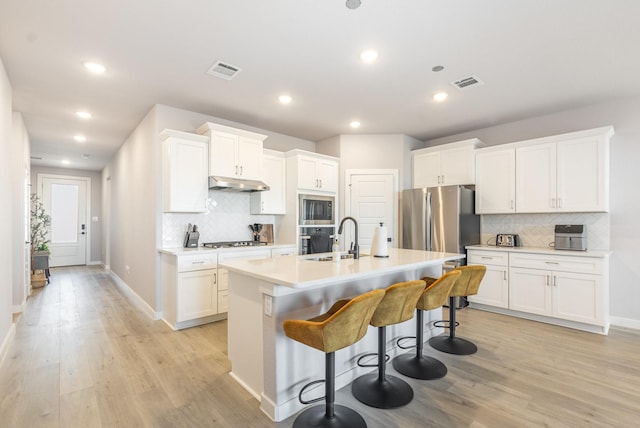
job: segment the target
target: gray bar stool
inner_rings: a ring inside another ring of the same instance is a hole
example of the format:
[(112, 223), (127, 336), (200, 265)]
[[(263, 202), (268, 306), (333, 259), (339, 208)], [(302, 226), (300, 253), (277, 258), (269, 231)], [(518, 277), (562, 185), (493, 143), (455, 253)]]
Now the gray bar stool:
[(480, 284), (486, 272), (486, 266), (482, 265), (474, 265), (470, 266), (460, 266), (454, 270), (461, 271), (461, 275), (451, 291), (449, 299), (449, 320), (437, 321), (433, 324), (439, 327), (449, 328), (449, 336), (435, 336), (429, 339), (430, 346), (440, 351), (451, 354), (460, 355), (470, 355), (477, 352), (477, 346), (470, 341), (462, 338), (456, 337), (455, 331), (458, 324), (456, 320), (455, 297), (469, 296), (477, 294), (479, 289)]
[[(378, 361), (377, 365), (378, 373), (367, 374), (359, 377), (352, 383), (352, 392), (355, 398), (363, 403), (373, 407), (386, 409), (399, 407), (408, 404), (413, 398), (413, 390), (407, 382), (395, 376), (386, 375), (386, 326), (400, 323), (411, 319), (417, 302), (425, 288), (426, 284), (422, 279), (394, 284), (386, 289), (384, 297), (376, 309), (370, 322), (372, 326), (378, 327)], [(360, 364), (361, 359), (374, 354), (362, 355), (358, 361), (358, 365), (365, 367), (374, 366)]]
[(397, 340), (397, 346), (403, 349), (416, 348), (415, 356), (409, 353), (396, 357), (392, 362), (394, 368), (400, 373), (406, 376), (418, 379), (427, 380), (437, 379), (445, 376), (447, 372), (446, 366), (440, 361), (432, 357), (423, 355), (423, 332), (424, 328), (423, 315), (423, 311), (433, 310), (441, 307), (446, 303), (452, 289), (455, 285), (461, 274), (459, 271), (451, 271), (446, 273), (436, 280), (432, 278), (423, 278), (428, 285), (418, 300), (416, 307), (416, 345), (408, 347), (402, 346), (401, 341), (415, 337), (402, 337)]
[[(314, 427), (353, 428), (366, 428), (366, 422), (358, 413), (347, 407), (334, 404), (335, 398), (335, 351), (354, 344), (365, 336), (370, 321), (376, 308), (385, 295), (384, 290), (373, 290), (349, 300), (341, 300), (335, 303), (325, 314), (306, 320), (284, 320), (283, 327), (286, 335), (292, 339), (321, 351), (325, 353), (325, 381), (314, 381), (304, 386), (300, 391), (299, 399), (304, 405), (325, 399), (325, 406), (314, 406), (303, 411), (294, 421), (293, 428)], [(320, 382), (325, 382), (325, 397), (307, 401), (302, 401), (302, 394), (306, 388)]]

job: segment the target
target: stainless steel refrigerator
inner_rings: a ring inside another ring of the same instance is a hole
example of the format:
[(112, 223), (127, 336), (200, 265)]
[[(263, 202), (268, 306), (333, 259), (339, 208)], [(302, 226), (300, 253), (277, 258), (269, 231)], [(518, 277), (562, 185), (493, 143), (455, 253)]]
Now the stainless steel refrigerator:
[(430, 188), (410, 189), (403, 191), (402, 211), (403, 231), (403, 248), (466, 254), (465, 245), (480, 244), (480, 216), (475, 214), (475, 192), (473, 186), (443, 186)]

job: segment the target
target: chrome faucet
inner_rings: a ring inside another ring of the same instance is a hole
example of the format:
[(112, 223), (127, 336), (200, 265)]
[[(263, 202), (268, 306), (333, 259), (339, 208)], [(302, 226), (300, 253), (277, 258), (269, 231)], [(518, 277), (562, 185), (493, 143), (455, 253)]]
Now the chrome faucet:
[(339, 225), (338, 234), (342, 234), (343, 230), (343, 227), (346, 220), (350, 220), (353, 221), (355, 229), (355, 240), (353, 244), (353, 249), (349, 250), (349, 254), (353, 254), (354, 258), (355, 259), (359, 259), (359, 255), (358, 232), (358, 225), (356, 219), (352, 217), (348, 216), (344, 218), (343, 218)]

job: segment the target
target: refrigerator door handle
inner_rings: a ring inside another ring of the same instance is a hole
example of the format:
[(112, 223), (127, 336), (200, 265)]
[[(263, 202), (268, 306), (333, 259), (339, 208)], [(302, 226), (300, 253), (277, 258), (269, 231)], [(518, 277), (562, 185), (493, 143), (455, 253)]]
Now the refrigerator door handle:
[(426, 212), (426, 222), (425, 226), (426, 238), (426, 251), (432, 251), (432, 229), (433, 225), (432, 210), (432, 193), (429, 191), (427, 191), (426, 196), (426, 204), (425, 208)]

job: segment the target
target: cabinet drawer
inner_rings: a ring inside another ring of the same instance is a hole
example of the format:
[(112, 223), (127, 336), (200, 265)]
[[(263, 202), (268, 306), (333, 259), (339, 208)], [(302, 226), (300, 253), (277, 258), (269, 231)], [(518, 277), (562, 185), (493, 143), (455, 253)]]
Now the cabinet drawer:
[(509, 258), (509, 253), (507, 252), (492, 251), (474, 250), (468, 250), (468, 264), (496, 265), (503, 266), (508, 266)]
[(216, 268), (217, 266), (217, 254), (213, 253), (212, 254), (181, 256), (178, 257), (178, 272), (184, 272)]
[(561, 271), (588, 274), (603, 274), (604, 264), (603, 259), (590, 257), (583, 257), (561, 256), (534, 254), (522, 254), (510, 253), (509, 263), (511, 267), (515, 267)]

